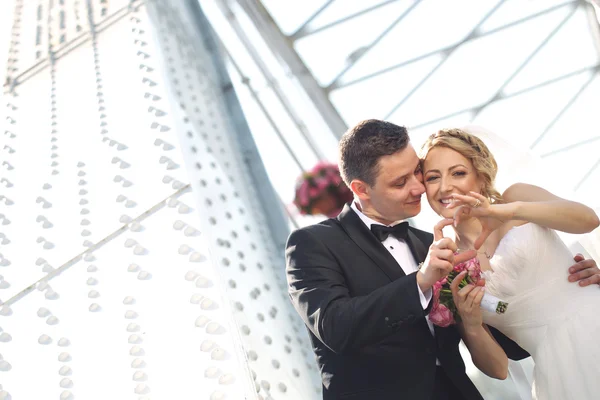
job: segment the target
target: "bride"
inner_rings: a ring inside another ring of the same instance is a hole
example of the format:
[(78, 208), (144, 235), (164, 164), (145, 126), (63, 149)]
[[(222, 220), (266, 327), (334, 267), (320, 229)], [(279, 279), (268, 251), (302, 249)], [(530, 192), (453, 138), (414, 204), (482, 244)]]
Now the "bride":
[[(486, 281), (485, 290), (510, 304), (503, 315), (482, 311), (482, 322), (496, 328), (516, 342), (531, 355), (535, 363), (533, 397), (542, 400), (562, 400), (567, 399), (590, 400), (597, 398), (597, 363), (600, 358), (600, 347), (597, 342), (600, 332), (600, 320), (597, 316), (600, 303), (600, 290), (595, 284), (583, 288), (570, 284), (564, 271), (572, 261), (571, 252), (555, 231), (578, 234), (593, 231), (600, 223), (594, 210), (582, 204), (562, 199), (539, 187), (525, 184), (514, 184), (501, 194), (495, 189), (494, 182), (497, 171), (496, 161), (481, 139), (460, 129), (448, 129), (429, 136), (421, 150), (425, 188), (429, 204), (436, 213), (446, 218), (454, 218), (455, 241), (460, 249), (476, 249)], [(471, 287), (466, 290), (479, 294), (475, 298), (481, 299), (483, 289)]]

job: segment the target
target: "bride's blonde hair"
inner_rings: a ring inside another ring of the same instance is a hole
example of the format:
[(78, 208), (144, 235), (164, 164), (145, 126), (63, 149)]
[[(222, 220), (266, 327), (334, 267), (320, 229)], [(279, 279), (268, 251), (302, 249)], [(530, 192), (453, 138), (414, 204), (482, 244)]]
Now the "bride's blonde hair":
[(432, 148), (443, 147), (451, 149), (459, 153), (470, 161), (483, 184), (481, 194), (489, 199), (491, 203), (499, 203), (503, 202), (502, 195), (495, 189), (494, 184), (498, 167), (495, 159), (490, 151), (483, 141), (476, 136), (468, 133), (460, 129), (455, 128), (451, 129), (443, 129), (429, 136), (421, 148), (419, 156), (423, 162)]

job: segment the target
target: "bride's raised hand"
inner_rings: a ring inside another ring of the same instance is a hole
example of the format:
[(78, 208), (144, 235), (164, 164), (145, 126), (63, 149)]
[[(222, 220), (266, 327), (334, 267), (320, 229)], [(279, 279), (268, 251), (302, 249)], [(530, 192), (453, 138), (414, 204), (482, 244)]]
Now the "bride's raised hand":
[(468, 217), (474, 217), (480, 220), (482, 227), (481, 235), (477, 238), (474, 244), (474, 248), (478, 250), (493, 231), (497, 229), (505, 223), (508, 218), (502, 212), (502, 205), (491, 204), (487, 198), (476, 192), (469, 192), (469, 195), (452, 194), (451, 197), (455, 200), (446, 208), (451, 209), (456, 209), (454, 216), (455, 226), (459, 224), (462, 219)]

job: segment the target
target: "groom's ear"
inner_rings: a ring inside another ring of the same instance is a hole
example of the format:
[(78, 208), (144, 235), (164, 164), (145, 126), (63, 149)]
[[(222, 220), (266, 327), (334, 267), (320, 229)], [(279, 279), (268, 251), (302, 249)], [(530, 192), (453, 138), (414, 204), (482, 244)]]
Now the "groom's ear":
[(355, 195), (360, 199), (367, 199), (369, 198), (368, 189), (368, 185), (364, 182), (360, 180), (356, 179), (350, 182), (350, 188)]

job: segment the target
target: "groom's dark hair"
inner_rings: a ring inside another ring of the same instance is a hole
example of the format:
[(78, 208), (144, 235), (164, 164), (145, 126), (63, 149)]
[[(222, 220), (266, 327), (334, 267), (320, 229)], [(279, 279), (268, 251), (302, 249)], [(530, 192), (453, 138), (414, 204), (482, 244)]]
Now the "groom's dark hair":
[(342, 178), (348, 187), (354, 179), (361, 180), (370, 186), (374, 185), (380, 170), (379, 159), (384, 156), (393, 154), (407, 147), (409, 140), (407, 129), (389, 122), (372, 119), (362, 121), (344, 133), (339, 144), (339, 157), (340, 171)]

